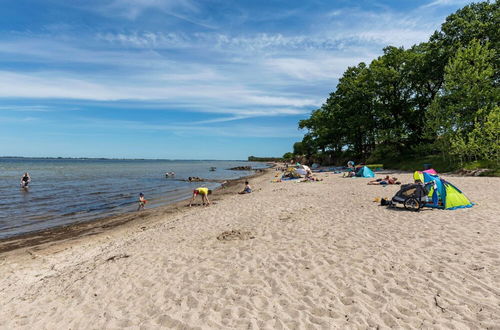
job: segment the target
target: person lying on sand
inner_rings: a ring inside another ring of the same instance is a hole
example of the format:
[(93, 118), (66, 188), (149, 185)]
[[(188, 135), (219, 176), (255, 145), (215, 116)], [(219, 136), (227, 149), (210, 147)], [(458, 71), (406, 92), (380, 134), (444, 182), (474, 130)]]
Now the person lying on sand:
[(251, 187), (250, 186), (248, 181), (245, 182), (245, 187), (243, 191), (239, 192), (239, 194), (244, 194), (251, 193), (252, 191)]
[(197, 188), (193, 191), (193, 195), (191, 200), (189, 204), (189, 207), (191, 207), (197, 195), (201, 195), (203, 204), (205, 206), (209, 206), (210, 204), (208, 197), (212, 192), (212, 190), (208, 190), (210, 189), (203, 187), (199, 187), (201, 188)]
[(320, 179), (311, 175), (312, 176), (307, 176), (306, 179), (306, 181), (312, 181), (316, 182), (323, 181), (322, 177), (321, 179)]
[(395, 177), (386, 176), (384, 179), (379, 179), (373, 180), (367, 183), (369, 185), (382, 185), (397, 184), (401, 184), (401, 182), (397, 181), (397, 178)]
[(198, 182), (203, 181), (203, 179), (199, 177), (189, 177), (188, 180), (190, 182)]

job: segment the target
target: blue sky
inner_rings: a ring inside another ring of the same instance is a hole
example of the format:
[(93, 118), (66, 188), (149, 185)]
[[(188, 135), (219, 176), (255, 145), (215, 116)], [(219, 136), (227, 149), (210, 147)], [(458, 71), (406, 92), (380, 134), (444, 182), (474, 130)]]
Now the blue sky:
[(299, 0), (255, 0), (249, 1), (193, 0), (2, 0), (0, 7), (0, 155), (39, 156), (192, 159), (244, 159), (248, 156), (280, 156), (303, 136), (296, 123), (322, 104), (347, 66), (375, 59), (386, 45), (407, 46), (427, 40), (449, 14), (469, 2), (458, 0), (401, 1)]

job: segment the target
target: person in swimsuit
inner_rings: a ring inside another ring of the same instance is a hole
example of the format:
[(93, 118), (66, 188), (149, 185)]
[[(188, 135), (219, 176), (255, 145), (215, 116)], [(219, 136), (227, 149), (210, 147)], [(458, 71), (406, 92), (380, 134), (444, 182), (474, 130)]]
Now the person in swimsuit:
[(401, 184), (399, 181), (398, 182), (396, 177), (393, 177), (387, 176), (383, 179), (378, 179), (368, 182), (368, 185), (380, 185), (397, 184)]
[(22, 176), (20, 184), (22, 188), (27, 188), (30, 182), (31, 182), (31, 178), (28, 172), (27, 172)]
[(239, 194), (247, 194), (252, 192), (252, 190), (250, 186), (248, 181), (245, 182), (245, 187), (243, 191), (239, 192)]
[(199, 187), (201, 188), (197, 188), (193, 191), (193, 195), (191, 200), (189, 204), (189, 207), (191, 207), (197, 195), (201, 195), (204, 207), (205, 206), (209, 206), (210, 204), (210, 202), (208, 198), (208, 195), (212, 193), (212, 190), (208, 190), (210, 189), (203, 187)]
[(142, 210), (144, 209), (145, 205), (147, 202), (147, 200), (145, 198), (143, 193), (140, 193), (139, 196), (139, 205), (137, 211)]

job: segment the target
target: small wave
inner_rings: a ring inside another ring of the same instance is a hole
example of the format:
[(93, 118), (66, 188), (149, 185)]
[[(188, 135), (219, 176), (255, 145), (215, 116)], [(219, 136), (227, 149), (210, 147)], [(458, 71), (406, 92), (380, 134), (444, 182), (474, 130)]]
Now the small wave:
[(32, 200), (34, 202), (46, 200), (53, 199), (53, 196), (41, 196), (37, 197), (32, 197), (31, 201)]

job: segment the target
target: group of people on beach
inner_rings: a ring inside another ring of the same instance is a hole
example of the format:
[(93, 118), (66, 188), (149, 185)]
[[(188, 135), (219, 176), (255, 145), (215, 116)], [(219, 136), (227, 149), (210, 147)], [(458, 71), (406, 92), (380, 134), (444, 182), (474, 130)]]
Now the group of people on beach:
[[(212, 190), (205, 187), (200, 187), (193, 190), (193, 194), (189, 206), (191, 207), (195, 199), (198, 195), (202, 197), (202, 204), (205, 206), (211, 205), (208, 196), (212, 194)], [(31, 177), (29, 173), (25, 172), (21, 178), (20, 183), (21, 188), (27, 189), (31, 181)], [(145, 198), (144, 194), (141, 192), (139, 195), (138, 203), (139, 203), (137, 211), (144, 210), (145, 206), (148, 201)], [(252, 192), (251, 188), (248, 181), (246, 181), (244, 189), (238, 194), (247, 194)], [(189, 177), (187, 181), (192, 182), (202, 181), (202, 179), (198, 177)]]
[[(211, 203), (208, 197), (208, 196), (212, 194), (212, 190), (207, 188), (208, 187), (199, 187), (193, 190), (193, 192), (192, 197), (190, 201), (188, 206), (191, 207), (193, 204), (197, 196), (201, 196), (202, 200), (202, 205), (205, 206), (209, 206)], [(138, 211), (143, 210), (147, 201), (145, 198), (143, 193), (139, 193), (139, 202)], [(245, 181), (245, 185), (244, 189), (240, 192), (237, 194), (247, 194), (252, 192), (252, 189), (249, 183), (249, 181)]]
[[(208, 197), (208, 195), (212, 195), (212, 190), (209, 189), (205, 187), (199, 187), (201, 188), (196, 188), (193, 192), (193, 194), (189, 204), (189, 207), (191, 207), (197, 196), (200, 195), (202, 198), (202, 205), (207, 206), (209, 206), (211, 202), (210, 201)], [(239, 194), (247, 194), (252, 192), (252, 190), (250, 186), (248, 181), (245, 181), (245, 186), (243, 190), (238, 193)]]

